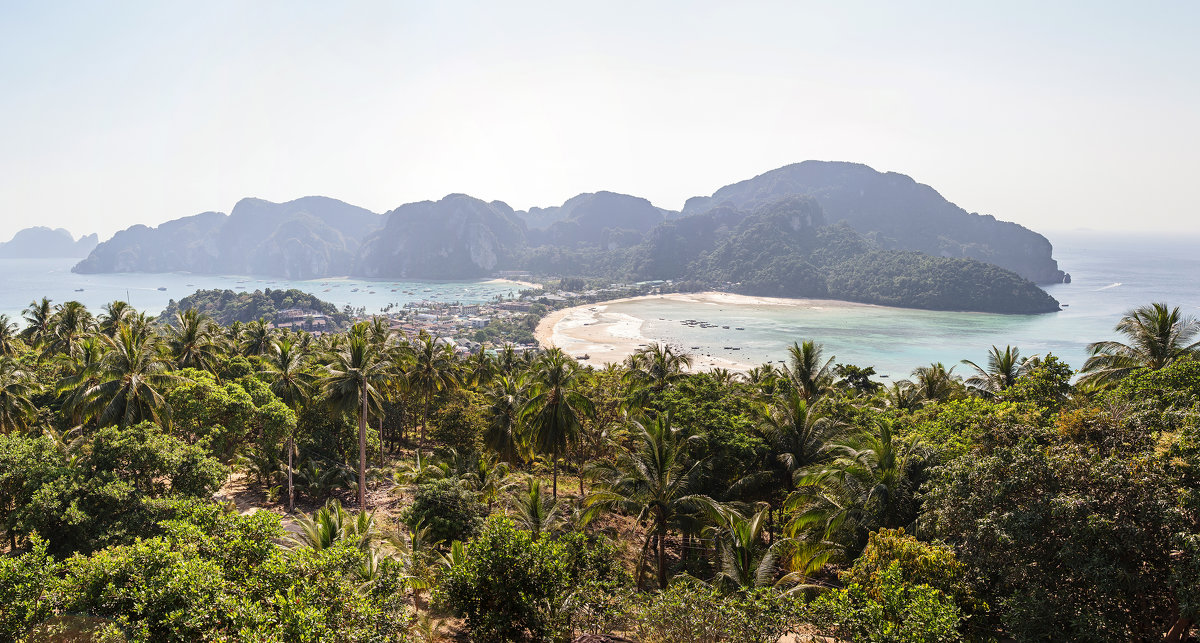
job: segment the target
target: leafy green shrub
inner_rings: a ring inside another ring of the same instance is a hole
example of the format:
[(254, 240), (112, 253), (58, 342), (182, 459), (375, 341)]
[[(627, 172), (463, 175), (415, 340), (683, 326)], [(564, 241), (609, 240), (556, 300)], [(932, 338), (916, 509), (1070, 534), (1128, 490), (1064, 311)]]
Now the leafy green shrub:
[(645, 600), (636, 612), (638, 639), (650, 643), (714, 643), (722, 641), (744, 641), (748, 642), (775, 641), (796, 627), (802, 614), (802, 604), (798, 598), (780, 593), (772, 589), (757, 589), (723, 595), (715, 589), (694, 579), (682, 577), (671, 583), (667, 589)]
[(51, 615), (51, 604), (47, 597), (54, 580), (55, 562), (47, 555), (45, 540), (34, 537), (32, 551), (20, 556), (0, 556), (0, 626), (0, 640), (15, 640)]
[(906, 581), (900, 561), (894, 561), (885, 568), (872, 573), (868, 585), (854, 583), (843, 589), (826, 591), (807, 607), (808, 620), (823, 635), (842, 640), (869, 643), (946, 643), (963, 640), (957, 629), (961, 621), (961, 613), (950, 596), (928, 585)]
[(405, 513), (405, 522), (412, 528), (423, 526), (430, 528), (429, 536), (434, 541), (443, 541), (447, 543), (457, 540), (466, 541), (477, 533), (487, 512), (486, 508), (479, 502), (475, 495), (467, 489), (456, 479), (449, 478), (424, 482), (416, 486), (413, 503)]
[(458, 391), (438, 409), (431, 420), (432, 427), (429, 435), (433, 440), (460, 453), (477, 452), (482, 444), (482, 433), (486, 425), (482, 412), (482, 403), (477, 400), (477, 395), (469, 391)]
[(955, 601), (964, 610), (972, 607), (974, 602), (972, 591), (965, 579), (966, 567), (958, 561), (952, 549), (946, 545), (921, 542), (901, 529), (882, 529), (870, 534), (867, 546), (850, 569), (841, 574), (841, 581), (847, 585), (858, 584), (871, 591), (877, 589), (884, 572), (897, 564), (905, 583), (912, 585), (927, 585), (938, 590)]
[(558, 608), (569, 587), (564, 552), (560, 545), (547, 538), (534, 541), (528, 532), (517, 529), (509, 519), (497, 517), (488, 521), (477, 538), (465, 546), (465, 558), (447, 571), (436, 591), (435, 599), (465, 620), (473, 640), (483, 643), (513, 641), (526, 639), (543, 640), (557, 630)]

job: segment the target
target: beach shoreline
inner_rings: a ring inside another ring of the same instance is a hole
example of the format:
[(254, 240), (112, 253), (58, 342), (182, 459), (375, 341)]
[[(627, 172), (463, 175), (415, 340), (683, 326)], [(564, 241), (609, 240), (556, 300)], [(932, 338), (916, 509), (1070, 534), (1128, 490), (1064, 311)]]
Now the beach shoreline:
[[(775, 306), (795, 308), (862, 308), (875, 306), (844, 301), (815, 299), (793, 299), (749, 296), (715, 291), (696, 293), (674, 293), (623, 298), (557, 310), (550, 313), (540, 321), (535, 331), (535, 337), (542, 348), (558, 347), (568, 354), (589, 364), (602, 365), (621, 362), (638, 350), (660, 340), (643, 335), (644, 320), (625, 313), (610, 311), (609, 306), (629, 302), (651, 300), (704, 303), (739, 306)], [(693, 371), (708, 371), (718, 368), (742, 372), (759, 365), (751, 362), (693, 354)]]

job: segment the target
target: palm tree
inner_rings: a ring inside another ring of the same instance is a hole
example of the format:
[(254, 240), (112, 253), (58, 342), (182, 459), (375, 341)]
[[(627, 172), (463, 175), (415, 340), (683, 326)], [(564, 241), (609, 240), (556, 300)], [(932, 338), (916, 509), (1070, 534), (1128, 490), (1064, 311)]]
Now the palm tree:
[(59, 381), (56, 387), (56, 392), (61, 395), (65, 395), (63, 410), (77, 426), (84, 422), (84, 412), (87, 406), (87, 393), (101, 381), (103, 357), (106, 349), (106, 344), (102, 336), (88, 336), (79, 342), (63, 362), (64, 376)]
[(53, 308), (49, 299), (44, 297), (39, 301), (32, 301), (22, 314), (27, 325), (21, 335), (32, 347), (40, 347), (44, 341), (48, 339), (52, 329), (53, 315)]
[(245, 324), (241, 332), (240, 342), (242, 354), (248, 357), (265, 355), (269, 351), (272, 341), (272, 334), (265, 319), (261, 318)]
[(1200, 347), (1200, 322), (1192, 317), (1183, 315), (1179, 307), (1170, 308), (1166, 303), (1155, 303), (1128, 311), (1115, 326), (1115, 330), (1125, 336), (1129, 342), (1103, 341), (1089, 344), (1088, 349), (1091, 355), (1084, 365), (1080, 384), (1105, 386), (1124, 377), (1137, 368), (1160, 369), (1187, 355), (1195, 354)]
[(835, 377), (832, 366), (835, 356), (823, 360), (823, 346), (807, 339), (801, 343), (795, 343), (788, 349), (789, 357), (789, 364), (786, 372), (793, 385), (805, 400), (812, 400), (827, 391), (833, 384)]
[(911, 382), (907, 380), (900, 380), (894, 382), (883, 391), (883, 400), (888, 406), (900, 410), (912, 410), (920, 407), (923, 401), (919, 389)]
[(935, 401), (940, 402), (948, 400), (959, 391), (959, 378), (953, 374), (954, 367), (947, 369), (944, 364), (937, 362), (929, 365), (916, 368), (912, 374), (915, 380), (913, 384), (920, 398), (928, 402)]
[(764, 534), (770, 511), (768, 506), (760, 506), (754, 514), (746, 515), (729, 506), (716, 503), (701, 503), (717, 526), (716, 544), (721, 566), (713, 582), (738, 590), (775, 585), (779, 556), (793, 543), (788, 539), (777, 539), (768, 546)]
[(379, 407), (380, 389), (387, 381), (391, 364), (382, 351), (361, 334), (351, 334), (345, 346), (333, 355), (335, 361), (327, 367), (327, 373), (324, 379), (324, 392), (332, 407), (344, 413), (357, 408), (359, 429), (358, 488), (358, 503), (361, 512), (366, 510), (366, 424), (370, 406)]
[(143, 333), (133, 326), (122, 326), (115, 338), (102, 337), (107, 349), (100, 363), (99, 381), (87, 391), (84, 413), (95, 416), (100, 427), (112, 424), (128, 426), (147, 419), (161, 424), (170, 414), (170, 408), (158, 389), (176, 378), (170, 371), (170, 365), (159, 353), (157, 335), (150, 333)]
[(569, 443), (574, 440), (586, 418), (594, 415), (594, 407), (591, 401), (578, 390), (580, 368), (576, 363), (559, 349), (555, 348), (546, 352), (537, 363), (531, 375), (533, 379), (531, 396), (523, 407), (521, 415), (530, 432), (531, 444), (535, 451), (551, 455), (553, 470), (553, 495), (557, 499), (557, 477), (559, 456), (566, 451)]
[(1003, 352), (998, 347), (993, 345), (990, 350), (986, 369), (970, 360), (962, 360), (962, 363), (971, 366), (977, 373), (966, 380), (966, 384), (988, 395), (995, 395), (1013, 386), (1019, 378), (1027, 374), (1035, 362), (1036, 356), (1023, 359), (1018, 348), (1007, 345)]
[(546, 497), (543, 492), (541, 481), (532, 476), (528, 476), (526, 489), (515, 493), (510, 499), (509, 504), (515, 523), (522, 528), (530, 532), (535, 541), (544, 533), (553, 533), (564, 527), (569, 521), (568, 508), (556, 498)]
[(190, 309), (176, 313), (173, 325), (168, 328), (166, 345), (178, 368), (194, 368), (207, 371), (212, 371), (219, 353), (213, 324), (209, 318), (195, 309)]
[(408, 387), (419, 394), (423, 399), (422, 424), (418, 448), (422, 450), (425, 446), (430, 407), (434, 395), (440, 391), (457, 389), (460, 384), (456, 362), (451, 348), (446, 344), (440, 344), (428, 334), (422, 331), (411, 349), (409, 369), (405, 375), (405, 381)]
[(599, 462), (593, 469), (597, 479), (596, 491), (587, 498), (588, 518), (598, 509), (615, 509), (634, 516), (639, 524), (647, 523), (646, 536), (637, 565), (637, 577), (641, 582), (645, 556), (651, 545), (655, 546), (659, 588), (666, 588), (665, 543), (669, 530), (678, 520), (679, 516), (712, 499), (692, 494), (703, 460), (687, 466), (684, 459), (687, 440), (677, 431), (671, 428), (669, 414), (662, 414), (649, 424), (632, 422), (637, 447), (622, 454), (613, 462)]
[(29, 375), (13, 357), (3, 355), (0, 359), (0, 433), (23, 431), (29, 426), (29, 419), (35, 414), (36, 410), (30, 398), (33, 392)]
[[(272, 392), (285, 404), (298, 414), (300, 406), (310, 398), (316, 378), (308, 368), (307, 355), (289, 339), (282, 339), (273, 343), (272, 348), (261, 374), (269, 384)], [(294, 429), (288, 434), (287, 453), (287, 483), (289, 511), (294, 511), (293, 457), (295, 452)]]
[(43, 358), (56, 354), (70, 354), (78, 341), (89, 333), (94, 325), (93, 317), (83, 304), (77, 301), (69, 301), (57, 307), (51, 322), (50, 330), (44, 341)]
[(834, 446), (846, 433), (846, 426), (825, 415), (817, 404), (811, 404), (805, 400), (799, 389), (792, 388), (780, 397), (758, 409), (759, 420), (758, 433), (766, 443), (783, 476), (783, 489), (789, 493), (803, 472), (813, 466), (832, 459)]
[(296, 519), (301, 531), (290, 540), (297, 545), (319, 550), (327, 549), (340, 542), (350, 542), (361, 551), (366, 552), (370, 549), (371, 542), (377, 535), (374, 523), (374, 514), (363, 511), (353, 514), (346, 511), (337, 499), (332, 499), (310, 517), (302, 517)]
[(488, 385), (492, 382), (496, 375), (497, 366), (495, 360), (488, 355), (486, 351), (481, 348), (480, 350), (471, 356), (467, 363), (467, 375), (465, 379), (474, 387), (478, 389)]
[(631, 406), (638, 407), (644, 406), (647, 400), (652, 396), (656, 396), (674, 385), (686, 376), (686, 370), (693, 365), (692, 355), (685, 353), (676, 353), (673, 347), (660, 343), (654, 343), (630, 355), (626, 361), (626, 372), (623, 379), (631, 394)]
[(18, 349), (18, 329), (17, 324), (11, 321), (9, 315), (5, 314), (0, 314), (0, 356), (11, 356), (15, 355)]
[(485, 412), (486, 426), (483, 436), (484, 444), (495, 452), (501, 460), (511, 463), (523, 458), (526, 453), (526, 447), (520, 432), (520, 421), (521, 411), (526, 399), (526, 392), (521, 380), (514, 376), (500, 375), (488, 393), (488, 405)]
[(126, 324), (131, 316), (135, 314), (134, 309), (125, 301), (116, 300), (105, 305), (99, 319), (99, 331), (103, 334), (107, 335), (111, 337), (115, 337), (120, 326)]

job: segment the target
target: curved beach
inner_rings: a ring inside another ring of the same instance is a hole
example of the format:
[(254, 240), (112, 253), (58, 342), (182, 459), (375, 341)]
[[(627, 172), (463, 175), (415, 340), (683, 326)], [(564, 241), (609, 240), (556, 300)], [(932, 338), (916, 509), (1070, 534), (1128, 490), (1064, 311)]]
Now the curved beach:
[[(611, 305), (631, 302), (653, 300), (721, 305), (736, 307), (774, 307), (810, 310), (818, 310), (877, 308), (869, 305), (833, 300), (791, 299), (747, 296), (721, 292), (676, 293), (620, 299), (573, 307), (554, 311), (541, 320), (534, 334), (542, 347), (558, 347), (575, 358), (588, 357), (586, 363), (600, 365), (620, 362), (638, 350), (661, 339), (644, 335), (645, 320), (623, 312), (611, 310)], [(744, 371), (758, 365), (760, 361), (748, 358), (743, 360), (727, 357), (708, 356), (691, 351), (686, 346), (682, 349), (693, 354), (693, 370), (704, 371), (720, 368), (736, 371)]]

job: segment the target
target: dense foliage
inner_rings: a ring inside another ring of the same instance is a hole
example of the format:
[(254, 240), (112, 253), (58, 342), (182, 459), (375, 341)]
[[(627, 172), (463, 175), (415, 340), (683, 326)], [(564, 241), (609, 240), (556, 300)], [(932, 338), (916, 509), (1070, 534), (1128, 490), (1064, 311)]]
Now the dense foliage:
[[(223, 328), (198, 315), (177, 315), (180, 326), (159, 325), (117, 303), (96, 317), (75, 303), (34, 302), (22, 331), (0, 322), (0, 509), (4, 538), (0, 569), (0, 639), (35, 641), (72, 633), (97, 640), (432, 641), (459, 634), (478, 641), (569, 640), (580, 634), (615, 634), (642, 641), (775, 641), (786, 632), (858, 641), (1187, 641), (1200, 609), (1200, 367), (1194, 352), (1200, 324), (1161, 304), (1130, 311), (1117, 327), (1129, 343), (1108, 342), (1081, 378), (1053, 355), (1025, 357), (1014, 347), (999, 348), (965, 380), (941, 363), (916, 368), (911, 379), (881, 386), (868, 368), (838, 362), (813, 340), (795, 343), (784, 366), (764, 365), (742, 374), (689, 372), (690, 357), (669, 346), (650, 345), (619, 366), (583, 367), (557, 350), (460, 357), (428, 337), (404, 338), (368, 321), (324, 337), (254, 328)], [(1165, 333), (1143, 332), (1162, 319)]]
[(321, 300), (314, 295), (295, 289), (267, 289), (248, 292), (236, 292), (232, 290), (200, 290), (183, 298), (179, 302), (171, 301), (161, 316), (162, 320), (171, 320), (178, 312), (194, 309), (222, 325), (229, 325), (235, 322), (249, 323), (262, 319), (275, 322), (278, 311), (293, 309), (328, 316), (334, 328), (343, 327), (349, 318), (334, 305)]

